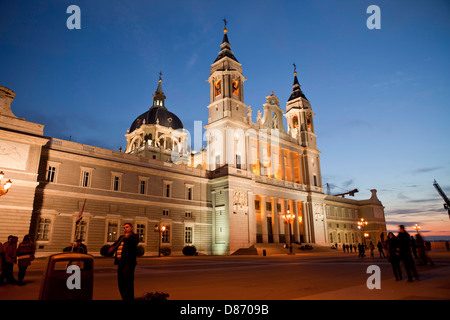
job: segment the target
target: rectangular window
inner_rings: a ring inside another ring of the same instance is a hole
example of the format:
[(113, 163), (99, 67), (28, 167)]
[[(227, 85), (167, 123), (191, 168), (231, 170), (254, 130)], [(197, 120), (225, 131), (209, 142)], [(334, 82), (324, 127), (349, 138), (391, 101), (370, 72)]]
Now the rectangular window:
[(47, 241), (49, 240), (49, 236), (51, 224), (51, 219), (49, 218), (40, 218), (39, 223), (38, 231), (37, 236), (37, 241)]
[(215, 160), (215, 164), (216, 168), (219, 168), (220, 166), (220, 155), (216, 155)]
[(90, 172), (86, 171), (83, 171), (82, 176), (82, 187), (89, 187), (90, 183)]
[(111, 172), (111, 190), (116, 191), (121, 191), (121, 185), (123, 173), (119, 172)]
[(91, 187), (92, 181), (93, 172), (93, 168), (85, 167), (81, 167), (81, 171), (80, 184), (81, 187)]
[(318, 186), (317, 180), (317, 176), (315, 174), (313, 177), (314, 182), (314, 186)]
[(120, 182), (120, 178), (118, 176), (114, 176), (113, 181), (113, 189), (114, 191), (118, 191), (119, 189)]
[(241, 156), (237, 154), (236, 155), (236, 167), (237, 169), (241, 169)]
[(271, 212), (272, 210), (272, 203), (270, 202), (266, 202), (266, 211)]
[(170, 243), (170, 226), (166, 226), (165, 230), (162, 232), (161, 237), (162, 237), (161, 240), (162, 243), (166, 244)]
[(185, 193), (187, 201), (188, 200), (193, 200), (193, 185), (187, 185), (185, 186), (186, 188)]
[(146, 194), (146, 181), (144, 180), (140, 180), (140, 184), (139, 191), (140, 194)]
[(139, 238), (139, 242), (145, 242), (145, 224), (137, 224), (136, 227), (136, 234), (137, 234)]
[(75, 231), (74, 238), (75, 241), (79, 239), (81, 239), (83, 242), (86, 241), (87, 225), (87, 221), (83, 220), (81, 221), (80, 221), (79, 225), (75, 227)]
[(57, 167), (53, 166), (49, 165), (47, 169), (46, 177), (46, 181), (51, 182), (55, 182), (56, 168)]
[(185, 229), (185, 243), (188, 244), (192, 244), (193, 240), (192, 242), (193, 229), (191, 226), (186, 226)]
[(260, 201), (259, 200), (255, 200), (255, 210), (259, 211), (260, 209)]
[(191, 212), (190, 211), (186, 211), (185, 213), (185, 217), (187, 218), (191, 218), (192, 216)]
[(169, 181), (163, 180), (163, 196), (168, 198), (172, 197), (172, 181)]
[(163, 212), (163, 216), (169, 216), (169, 210), (164, 209)]
[(118, 230), (118, 223), (116, 222), (108, 222), (107, 237), (107, 242), (113, 242), (117, 240)]

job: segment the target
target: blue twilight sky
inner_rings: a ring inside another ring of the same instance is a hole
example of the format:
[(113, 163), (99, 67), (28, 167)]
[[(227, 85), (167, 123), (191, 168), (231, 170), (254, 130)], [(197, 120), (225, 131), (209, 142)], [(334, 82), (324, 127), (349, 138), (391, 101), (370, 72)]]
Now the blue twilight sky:
[[(12, 105), (14, 115), (45, 125), (44, 135), (116, 150), (126, 146), (125, 133), (135, 118), (149, 108), (161, 70), (168, 109), (178, 115), (188, 130), (192, 132), (194, 121), (208, 122), (209, 87), (206, 81), (222, 40), (223, 18), (228, 20), (228, 36), (236, 57), (242, 65), (246, 80), (244, 91), (245, 104), (252, 106), (254, 119), (271, 91), (280, 98), (283, 110), (292, 89), (294, 61), (303, 91), (312, 105), (324, 183), (329, 183), (333, 194), (359, 188), (356, 200), (370, 197), (370, 189), (375, 188), (384, 206), (389, 230), (395, 231), (399, 222), (409, 226), (419, 223), (426, 237), (450, 238), (450, 221), (442, 200), (432, 185), (434, 178), (450, 196), (449, 110), (450, 90), (450, 2), (446, 0), (408, 1), (377, 0), (219, 1), (105, 1), (101, 0), (41, 1), (0, 0), (0, 84), (13, 90), (17, 95)], [(66, 13), (67, 7), (74, 4), (81, 8), (81, 30), (69, 30), (65, 24), (71, 14)], [(371, 15), (365, 12), (370, 5), (377, 5), (381, 12), (381, 29), (368, 30), (366, 22)]]

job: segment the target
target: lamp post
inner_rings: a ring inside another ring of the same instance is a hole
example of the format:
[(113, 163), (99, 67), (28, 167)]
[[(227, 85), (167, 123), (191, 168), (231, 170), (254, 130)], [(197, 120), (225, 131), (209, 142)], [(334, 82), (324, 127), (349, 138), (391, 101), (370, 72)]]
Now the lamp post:
[(363, 238), (363, 244), (365, 248), (366, 246), (366, 242), (365, 238), (369, 236), (369, 234), (364, 232), (365, 225), (366, 227), (367, 225), (369, 223), (362, 218), (357, 222), (358, 226), (358, 229), (362, 230)]
[(3, 171), (0, 171), (0, 196), (2, 196), (6, 194), (9, 190), (10, 186), (11, 188), (12, 183), (10, 179), (3, 185), (1, 182), (2, 178), (3, 180), (4, 175)]
[(416, 230), (417, 234), (418, 234), (421, 227), (417, 224), (415, 224), (414, 229)]
[(290, 214), (290, 209), (289, 211), (288, 209), (286, 214), (282, 214), (282, 217), (287, 224), (288, 224), (289, 242), (289, 254), (293, 254), (291, 236), (291, 222), (295, 219), (295, 215), (294, 214)]
[(159, 233), (158, 240), (158, 257), (160, 257), (161, 253), (161, 248), (160, 250), (161, 245), (161, 241), (162, 233), (166, 230), (166, 226), (164, 225), (161, 226), (161, 222), (158, 223), (160, 224), (155, 225), (154, 231)]

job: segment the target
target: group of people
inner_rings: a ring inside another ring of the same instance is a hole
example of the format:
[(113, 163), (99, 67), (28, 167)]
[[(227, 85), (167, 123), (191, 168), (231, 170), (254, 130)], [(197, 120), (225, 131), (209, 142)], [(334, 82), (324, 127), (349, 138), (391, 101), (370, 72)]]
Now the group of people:
[[(28, 267), (35, 258), (35, 247), (29, 235), (25, 236), (20, 244), (18, 244), (18, 236), (9, 235), (7, 243), (0, 244), (1, 268), (0, 285), (8, 284), (26, 285), (23, 281)], [(139, 238), (133, 231), (133, 225), (130, 223), (124, 223), (124, 234), (109, 248), (109, 254), (115, 255), (115, 264), (118, 265), (118, 282), (119, 290), (123, 300), (134, 300), (134, 273), (137, 262), (136, 257), (136, 250), (139, 242)], [(71, 252), (87, 254), (87, 249), (80, 239), (73, 246)], [(17, 281), (14, 277), (13, 270), (16, 262), (19, 268)]]
[(427, 249), (426, 244), (422, 236), (418, 232), (415, 239), (409, 235), (404, 226), (400, 224), (398, 236), (395, 236), (391, 231), (388, 235), (386, 243), (388, 259), (392, 266), (396, 280), (402, 280), (402, 270), (400, 266), (401, 261), (407, 274), (407, 279), (409, 282), (413, 281), (413, 276), (417, 281), (419, 277), (416, 269), (416, 265), (414, 258), (418, 260), (418, 265), (425, 265), (430, 263), (431, 267), (434, 264), (430, 257), (426, 254)]
[[(434, 264), (430, 257), (425, 253), (430, 249), (422, 236), (417, 232), (415, 239), (406, 232), (404, 225), (399, 225), (399, 232), (396, 237), (393, 232), (389, 232), (385, 242), (379, 241), (376, 246), (379, 252), (380, 258), (387, 258), (392, 265), (393, 270), (396, 280), (402, 280), (402, 272), (401, 265), (402, 263), (406, 272), (408, 281), (413, 281), (413, 278), (419, 279), (418, 272), (417, 274), (415, 258), (417, 261), (417, 265), (429, 265), (433, 266)], [(372, 258), (374, 257), (375, 246), (371, 241), (368, 246), (360, 243), (356, 246), (355, 244), (343, 244), (342, 247), (344, 252), (358, 252), (358, 257), (365, 257), (366, 250), (369, 250)]]
[[(10, 235), (7, 242), (2, 245), (0, 242), (1, 269), (0, 280), (0, 285), (5, 285), (5, 279), (7, 284), (16, 284), (21, 286), (26, 284), (23, 281), (28, 267), (34, 259), (35, 247), (29, 235), (25, 235), (22, 242), (18, 244), (18, 237), (16, 236)], [(14, 264), (17, 263), (19, 271), (18, 272), (18, 280), (15, 279), (13, 274)]]
[[(365, 253), (367, 249), (370, 250), (371, 257), (374, 257), (374, 246), (372, 242), (370, 242), (368, 247), (364, 244), (359, 243), (358, 245), (354, 244), (343, 244), (342, 246), (344, 254), (345, 252), (350, 253), (354, 251), (355, 253), (358, 252), (358, 256), (361, 257), (365, 257)], [(381, 251), (380, 249), (381, 243), (380, 241), (377, 245), (380, 251), (380, 257), (384, 256), (384, 253), (381, 246)], [(337, 243), (335, 246), (337, 247)]]

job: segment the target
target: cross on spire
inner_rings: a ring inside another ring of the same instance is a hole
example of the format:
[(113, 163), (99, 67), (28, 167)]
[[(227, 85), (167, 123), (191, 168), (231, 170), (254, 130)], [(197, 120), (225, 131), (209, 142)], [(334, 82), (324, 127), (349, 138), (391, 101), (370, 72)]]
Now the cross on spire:
[(228, 23), (226, 19), (225, 18), (223, 19), (224, 23), (224, 27), (226, 30), (227, 23)]
[(296, 70), (296, 66), (295, 62), (293, 63), (294, 69), (294, 75), (298, 74), (297, 73)]
[(162, 73), (160, 70), (159, 75), (159, 82), (163, 81), (162, 80)]

